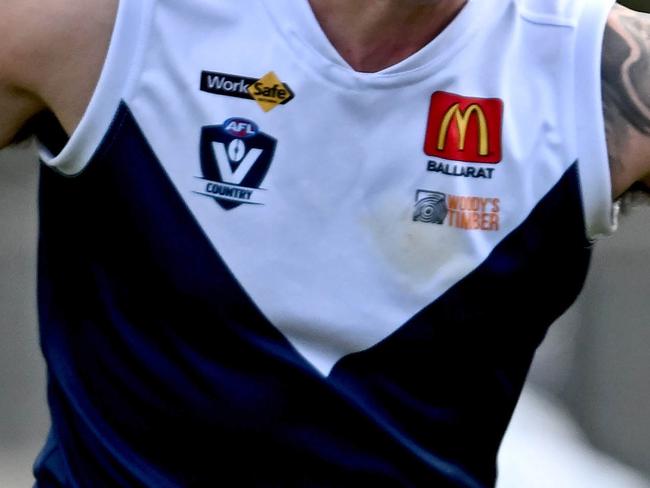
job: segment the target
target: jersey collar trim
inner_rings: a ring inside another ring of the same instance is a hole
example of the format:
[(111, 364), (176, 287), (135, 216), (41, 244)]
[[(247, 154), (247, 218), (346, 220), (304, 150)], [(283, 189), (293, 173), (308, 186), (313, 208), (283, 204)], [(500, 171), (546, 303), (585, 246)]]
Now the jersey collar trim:
[[(320, 73), (335, 83), (354, 88), (360, 85), (377, 87), (403, 85), (420, 81), (455, 57), (474, 36), (477, 30), (486, 26), (486, 19), (494, 18), (499, 13), (492, 11), (487, 15), (488, 2), (477, 0), (469, 0), (453, 21), (434, 39), (421, 49), (401, 62), (375, 73), (364, 73), (355, 71), (341, 56), (330, 42), (320, 26), (307, 0), (259, 0), (297, 57), (304, 63), (308, 63)], [(510, 2), (502, 2), (503, 7)]]

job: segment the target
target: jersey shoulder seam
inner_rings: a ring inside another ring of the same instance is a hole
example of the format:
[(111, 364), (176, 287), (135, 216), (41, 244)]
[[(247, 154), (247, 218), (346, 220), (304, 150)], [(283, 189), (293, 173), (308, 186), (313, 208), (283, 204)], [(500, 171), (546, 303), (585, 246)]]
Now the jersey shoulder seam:
[(533, 24), (545, 25), (557, 27), (575, 28), (577, 25), (576, 19), (568, 18), (557, 15), (535, 12), (520, 6), (518, 10), (521, 18)]
[(561, 27), (576, 28), (578, 21), (576, 7), (572, 0), (568, 3), (564, 0), (514, 0), (514, 4), (519, 16), (525, 21), (534, 24)]

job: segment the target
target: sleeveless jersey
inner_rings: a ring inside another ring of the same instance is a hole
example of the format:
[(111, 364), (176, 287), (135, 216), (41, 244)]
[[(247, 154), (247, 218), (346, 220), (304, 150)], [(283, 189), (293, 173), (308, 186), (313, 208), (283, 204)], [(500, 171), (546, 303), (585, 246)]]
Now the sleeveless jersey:
[(42, 345), (48, 368), (48, 395), (53, 428), (35, 469), (40, 486), (93, 487), (267, 486), (272, 487), (415, 486), (489, 487), (495, 483), (495, 457), (535, 351), (549, 326), (573, 301), (582, 287), (594, 237), (611, 232), (613, 221), (599, 79), (603, 32), (611, 0), (470, 0), (449, 26), (428, 45), (400, 63), (376, 73), (355, 73), (330, 44), (305, 0), (121, 0), (107, 60), (94, 95), (80, 124), (60, 152), (42, 143), (39, 297)]

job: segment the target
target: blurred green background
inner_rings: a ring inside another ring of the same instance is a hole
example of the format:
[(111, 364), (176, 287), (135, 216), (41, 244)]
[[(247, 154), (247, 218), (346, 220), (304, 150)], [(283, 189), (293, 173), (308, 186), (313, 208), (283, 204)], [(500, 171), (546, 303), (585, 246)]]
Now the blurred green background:
[(621, 0), (618, 2), (630, 8), (642, 11), (650, 12), (650, 0)]

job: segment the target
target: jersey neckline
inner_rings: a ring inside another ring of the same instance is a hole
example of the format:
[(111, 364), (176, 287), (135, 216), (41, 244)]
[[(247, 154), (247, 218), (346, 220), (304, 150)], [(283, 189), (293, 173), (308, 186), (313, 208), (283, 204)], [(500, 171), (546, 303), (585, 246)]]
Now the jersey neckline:
[(355, 71), (343, 58), (331, 43), (321, 27), (307, 0), (259, 0), (290, 47), (302, 64), (307, 64), (330, 81), (348, 88), (385, 87), (410, 84), (430, 76), (431, 71), (435, 71), (459, 53), (491, 16), (486, 15), (488, 2), (481, 0), (469, 0), (458, 14), (440, 34), (422, 48), (402, 61), (379, 71), (370, 73)]

